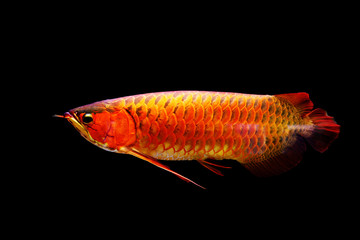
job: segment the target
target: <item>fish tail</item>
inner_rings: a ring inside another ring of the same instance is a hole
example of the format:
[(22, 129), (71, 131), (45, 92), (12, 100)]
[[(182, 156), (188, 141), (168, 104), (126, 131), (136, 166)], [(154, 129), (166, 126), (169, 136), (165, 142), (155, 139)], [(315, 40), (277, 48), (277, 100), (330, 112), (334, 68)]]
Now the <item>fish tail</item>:
[(304, 136), (308, 143), (316, 150), (322, 153), (327, 150), (330, 145), (338, 136), (340, 132), (340, 126), (334, 121), (333, 117), (328, 116), (326, 111), (322, 109), (318, 108), (305, 115), (308, 116), (314, 125), (313, 130), (312, 128), (311, 133)]
[(255, 158), (245, 163), (241, 163), (242, 165), (255, 175), (261, 177), (267, 177), (277, 175), (287, 171), (296, 166), (302, 159), (303, 152), (306, 150), (305, 140), (316, 150), (323, 153), (338, 136), (340, 131), (340, 126), (336, 123), (332, 117), (328, 116), (325, 110), (319, 108), (313, 110), (313, 105), (307, 93), (292, 93), (290, 94), (285, 94), (275, 95), (278, 99), (287, 101), (293, 105), (298, 111), (305, 122), (309, 122), (309, 127), (303, 131), (299, 132), (292, 144), (287, 146), (279, 152), (268, 158)]
[(330, 145), (338, 136), (340, 132), (340, 126), (334, 121), (333, 117), (328, 116), (325, 110), (318, 108), (313, 110), (313, 104), (309, 97), (307, 93), (302, 92), (300, 93), (295, 93), (275, 95), (281, 99), (285, 99), (292, 104), (299, 112), (304, 119), (309, 118), (313, 125), (309, 130), (299, 134), (305, 138), (310, 145), (316, 150), (320, 152), (326, 151)]

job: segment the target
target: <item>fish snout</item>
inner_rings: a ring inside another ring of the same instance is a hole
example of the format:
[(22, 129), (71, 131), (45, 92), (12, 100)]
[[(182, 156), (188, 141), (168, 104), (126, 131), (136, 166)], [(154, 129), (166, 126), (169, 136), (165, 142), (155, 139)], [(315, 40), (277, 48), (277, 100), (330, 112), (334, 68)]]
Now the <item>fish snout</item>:
[(73, 117), (71, 113), (67, 112), (65, 112), (64, 115), (62, 115), (54, 114), (53, 117), (63, 118), (68, 119)]
[(64, 118), (69, 119), (69, 118), (73, 118), (73, 115), (71, 113), (67, 112), (64, 113)]

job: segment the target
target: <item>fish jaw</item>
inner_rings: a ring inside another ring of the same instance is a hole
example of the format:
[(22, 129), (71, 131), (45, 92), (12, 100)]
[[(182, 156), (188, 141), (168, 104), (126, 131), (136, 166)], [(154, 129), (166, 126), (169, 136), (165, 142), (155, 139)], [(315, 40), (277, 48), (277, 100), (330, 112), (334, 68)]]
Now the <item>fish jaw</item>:
[(66, 112), (64, 115), (64, 118), (68, 120), (81, 135), (83, 137), (88, 141), (101, 148), (105, 150), (106, 150), (110, 151), (106, 145), (107, 144), (100, 143), (92, 138), (90, 133), (88, 131), (79, 121), (76, 115), (71, 110), (70, 112)]
[(65, 114), (64, 112), (64, 118), (68, 120), (74, 127), (83, 137), (91, 142), (95, 142), (94, 141), (91, 136), (87, 130), (78, 120), (75, 114), (74, 114), (70, 112), (66, 112)]

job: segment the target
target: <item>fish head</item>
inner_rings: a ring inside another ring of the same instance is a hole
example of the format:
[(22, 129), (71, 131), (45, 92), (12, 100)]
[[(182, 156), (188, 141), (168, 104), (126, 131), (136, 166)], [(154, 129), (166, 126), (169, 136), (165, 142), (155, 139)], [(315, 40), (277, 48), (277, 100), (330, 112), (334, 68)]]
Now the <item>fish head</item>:
[(126, 153), (127, 149), (126, 147), (135, 142), (136, 138), (135, 123), (133, 118), (129, 112), (125, 108), (113, 109), (106, 108), (105, 105), (101, 103), (96, 103), (87, 105), (73, 109), (65, 113), (64, 116), (55, 116), (66, 118), (85, 139), (103, 149), (116, 152)]

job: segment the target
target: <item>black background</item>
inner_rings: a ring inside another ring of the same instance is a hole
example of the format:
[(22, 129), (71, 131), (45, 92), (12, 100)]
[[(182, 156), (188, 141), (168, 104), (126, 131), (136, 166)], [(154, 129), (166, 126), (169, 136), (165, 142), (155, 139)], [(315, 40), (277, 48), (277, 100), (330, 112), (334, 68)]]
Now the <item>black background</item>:
[[(304, 16), (300, 14), (293, 18), (288, 14), (266, 18), (229, 16), (219, 19), (215, 15), (189, 19), (183, 15), (154, 16), (141, 18), (137, 15), (100, 15), (79, 10), (75, 12), (48, 12), (33, 23), (25, 24), (25, 37), (32, 40), (24, 47), (25, 57), (21, 60), (29, 66), (23, 70), (35, 80), (29, 81), (29, 86), (38, 88), (33, 97), (36, 108), (36, 145), (33, 149), (35, 158), (17, 163), (23, 175), (18, 188), (21, 196), (29, 200), (24, 208), (36, 214), (37, 210), (45, 221), (66, 218), (64, 229), (73, 228), (79, 223), (107, 220), (111, 217), (116, 219), (114, 224), (124, 219), (130, 225), (142, 223), (145, 227), (157, 217), (165, 223), (175, 218), (184, 218), (192, 226), (205, 221), (213, 224), (221, 219), (241, 218), (233, 224), (245, 219), (249, 222), (271, 222), (273, 218), (280, 217), (285, 223), (289, 219), (306, 217), (309, 222), (306, 226), (310, 228), (317, 224), (315, 219), (331, 218), (334, 214), (343, 213), (344, 202), (338, 203), (339, 195), (346, 202), (351, 196), (346, 186), (351, 180), (345, 177), (350, 159), (344, 157), (346, 131), (344, 101), (347, 69), (352, 67), (346, 62), (347, 44), (347, 31), (338, 21), (336, 16), (319, 17), (314, 13)], [(279, 176), (268, 178), (256, 178), (235, 161), (226, 160), (222, 163), (233, 168), (223, 170), (224, 176), (217, 176), (194, 161), (164, 162), (174, 170), (206, 187), (206, 191), (181, 180), (175, 176), (135, 157), (107, 152), (91, 144), (81, 137), (66, 120), (52, 117), (53, 114), (62, 114), (70, 109), (96, 101), (143, 93), (175, 90), (199, 90), (235, 92), (257, 94), (274, 94), (298, 92), (307, 92), (316, 107), (324, 108), (341, 126), (340, 136), (325, 153), (321, 154), (308, 147), (303, 160), (296, 168)], [(44, 224), (58, 232), (59, 228), (51, 224)]]

